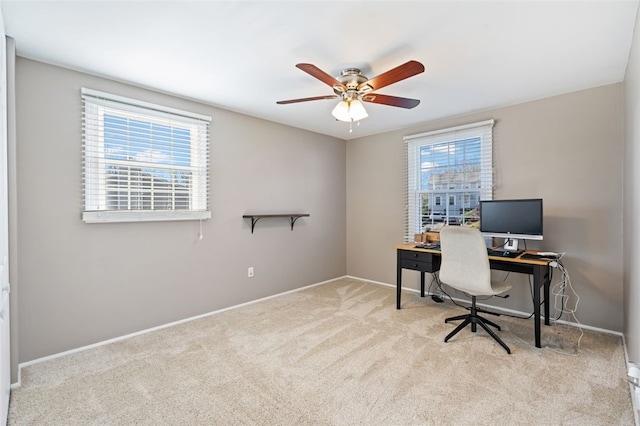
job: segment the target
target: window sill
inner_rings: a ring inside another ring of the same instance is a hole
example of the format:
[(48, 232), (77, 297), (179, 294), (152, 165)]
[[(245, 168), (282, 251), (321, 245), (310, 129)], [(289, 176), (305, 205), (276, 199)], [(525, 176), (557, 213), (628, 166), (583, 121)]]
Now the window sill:
[(83, 212), (82, 219), (85, 223), (105, 223), (128, 222), (144, 222), (167, 221), (202, 220), (211, 219), (211, 211), (200, 211), (196, 212), (190, 211), (89, 211)]

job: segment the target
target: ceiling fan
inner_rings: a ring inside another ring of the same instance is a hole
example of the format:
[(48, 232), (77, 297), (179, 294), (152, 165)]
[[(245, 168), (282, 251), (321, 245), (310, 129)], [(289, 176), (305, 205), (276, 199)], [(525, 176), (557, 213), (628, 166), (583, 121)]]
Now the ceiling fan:
[(286, 104), (329, 99), (341, 99), (331, 113), (337, 120), (349, 122), (356, 122), (368, 116), (362, 102), (368, 102), (409, 109), (416, 107), (420, 102), (419, 100), (373, 93), (384, 87), (421, 73), (425, 70), (424, 66), (419, 62), (412, 60), (370, 79), (362, 75), (360, 70), (356, 68), (348, 68), (342, 71), (340, 76), (334, 78), (314, 65), (305, 63), (300, 63), (295, 66), (333, 88), (334, 95), (319, 96), (279, 101), (276, 104)]

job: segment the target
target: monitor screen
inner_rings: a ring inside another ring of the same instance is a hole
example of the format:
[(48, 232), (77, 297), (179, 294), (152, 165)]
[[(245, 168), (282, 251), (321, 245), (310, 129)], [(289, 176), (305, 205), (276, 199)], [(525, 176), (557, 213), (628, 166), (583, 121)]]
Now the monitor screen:
[(516, 200), (494, 200), (480, 201), (480, 231), (486, 236), (493, 237), (514, 238), (539, 240), (543, 239), (543, 199), (518, 199)]

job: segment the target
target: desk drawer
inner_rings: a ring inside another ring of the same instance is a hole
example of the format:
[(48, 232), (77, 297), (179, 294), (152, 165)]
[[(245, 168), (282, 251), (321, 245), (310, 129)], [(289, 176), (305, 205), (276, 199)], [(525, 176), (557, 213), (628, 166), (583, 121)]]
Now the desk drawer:
[(428, 262), (432, 262), (433, 257), (432, 253), (415, 251), (404, 250), (400, 250), (400, 257), (402, 260), (419, 261)]
[(407, 250), (399, 250), (398, 262), (401, 268), (406, 269), (410, 269), (425, 272), (433, 272), (438, 271), (441, 263), (439, 255), (435, 255), (432, 253)]
[(405, 259), (401, 259), (401, 267), (404, 269), (408, 269), (427, 272), (432, 272), (432, 266), (431, 262), (427, 262), (415, 260)]

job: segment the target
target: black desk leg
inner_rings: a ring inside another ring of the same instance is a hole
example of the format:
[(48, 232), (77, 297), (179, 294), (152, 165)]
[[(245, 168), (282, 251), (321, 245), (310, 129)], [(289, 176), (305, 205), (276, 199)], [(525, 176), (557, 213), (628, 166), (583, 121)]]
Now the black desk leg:
[(402, 264), (401, 259), (400, 250), (397, 250), (397, 283), (396, 281), (397, 287), (397, 306), (396, 306), (398, 310), (401, 309), (401, 300), (402, 278)]
[(544, 268), (545, 277), (544, 275), (544, 297), (545, 303), (544, 301), (545, 307), (545, 325), (550, 325), (550, 276), (551, 278), (550, 269), (548, 266)]
[(420, 278), (421, 284), (420, 282), (421, 288), (421, 297), (425, 297), (425, 272), (421, 271), (420, 272)]
[[(535, 347), (541, 348), (541, 336), (540, 313), (540, 288), (542, 284), (543, 286), (542, 267), (540, 266), (534, 266), (534, 278), (533, 283), (534, 287), (533, 291), (534, 315), (535, 343)], [(545, 295), (547, 292), (545, 288)], [(545, 307), (545, 311), (547, 310)]]

